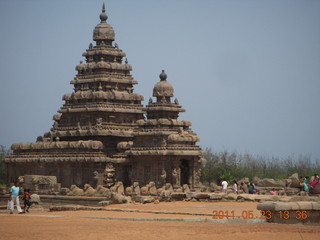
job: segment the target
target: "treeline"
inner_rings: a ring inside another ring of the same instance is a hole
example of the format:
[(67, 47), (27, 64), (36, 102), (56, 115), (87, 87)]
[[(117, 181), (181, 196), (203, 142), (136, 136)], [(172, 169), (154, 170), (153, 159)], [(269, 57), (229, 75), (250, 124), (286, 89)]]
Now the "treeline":
[(283, 159), (276, 157), (266, 157), (249, 154), (240, 154), (235, 151), (231, 152), (225, 151), (217, 153), (213, 152), (210, 148), (205, 150), (207, 153), (205, 157), (207, 161), (203, 166), (201, 179), (202, 183), (207, 184), (213, 183), (220, 184), (222, 179), (225, 178), (229, 183), (247, 177), (251, 179), (255, 176), (262, 178), (266, 178), (283, 179), (288, 177), (294, 173), (298, 173), (301, 176), (311, 176), (316, 173), (320, 174), (320, 159), (312, 160), (310, 156), (304, 156), (302, 155), (297, 158), (289, 157)]
[(4, 160), (5, 156), (10, 153), (10, 150), (6, 149), (7, 148), (1, 145), (0, 146), (0, 186), (6, 184), (7, 174), (6, 166)]

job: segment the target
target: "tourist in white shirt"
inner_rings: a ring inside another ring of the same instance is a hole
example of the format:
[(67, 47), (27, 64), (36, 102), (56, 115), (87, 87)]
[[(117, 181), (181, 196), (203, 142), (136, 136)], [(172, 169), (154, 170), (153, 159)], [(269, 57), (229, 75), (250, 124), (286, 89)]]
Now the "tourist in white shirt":
[(227, 179), (223, 179), (222, 184), (221, 182), (223, 192), (225, 193), (227, 190), (228, 184), (226, 180)]

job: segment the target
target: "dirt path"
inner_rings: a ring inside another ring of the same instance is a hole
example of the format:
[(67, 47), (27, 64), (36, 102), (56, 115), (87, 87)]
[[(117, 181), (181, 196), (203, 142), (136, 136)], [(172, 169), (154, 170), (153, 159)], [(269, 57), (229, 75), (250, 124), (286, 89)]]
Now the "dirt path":
[[(101, 239), (128, 239), (132, 240), (151, 239), (182, 239), (186, 240), (203, 239), (229, 239), (246, 240), (257, 239), (261, 240), (284, 239), (292, 240), (299, 239), (311, 239), (315, 240), (320, 239), (320, 226), (302, 225), (298, 224), (294, 225), (262, 223), (219, 223), (176, 221), (155, 221), (149, 220), (154, 218), (161, 219), (169, 219), (212, 218), (209, 216), (202, 216), (179, 214), (177, 213), (193, 213), (212, 214), (212, 210), (223, 211), (235, 211), (235, 215), (241, 217), (242, 211), (253, 211), (253, 213), (259, 215), (259, 211), (256, 210), (256, 203), (246, 202), (242, 203), (228, 202), (207, 203), (203, 202), (172, 202), (174, 203), (112, 205), (108, 207), (113, 209), (149, 211), (166, 212), (174, 212), (177, 214), (171, 214), (117, 211), (66, 211), (56, 212), (34, 211), (27, 214), (23, 214), (19, 215), (16, 213), (12, 215), (2, 212), (0, 215), (0, 239), (5, 239), (9, 240), (18, 239), (31, 239), (35, 240), (58, 239), (92, 239), (96, 240)], [(110, 220), (109, 218), (128, 218), (134, 220)]]

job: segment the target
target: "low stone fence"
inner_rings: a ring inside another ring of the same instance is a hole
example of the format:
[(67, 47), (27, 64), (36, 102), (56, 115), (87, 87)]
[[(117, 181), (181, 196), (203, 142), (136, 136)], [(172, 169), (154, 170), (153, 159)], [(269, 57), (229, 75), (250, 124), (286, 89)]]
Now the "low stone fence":
[(320, 202), (306, 201), (298, 201), (296, 202), (265, 202), (257, 204), (257, 209), (260, 210), (261, 214), (266, 218), (267, 222), (276, 223), (283, 223), (287, 224), (300, 223), (311, 223), (320, 224)]

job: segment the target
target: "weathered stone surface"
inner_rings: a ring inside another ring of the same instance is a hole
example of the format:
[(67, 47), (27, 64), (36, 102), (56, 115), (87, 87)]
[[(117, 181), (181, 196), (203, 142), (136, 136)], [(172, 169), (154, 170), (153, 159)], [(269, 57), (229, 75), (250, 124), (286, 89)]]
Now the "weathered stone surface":
[(257, 185), (260, 187), (285, 187), (285, 182), (282, 180), (277, 181), (273, 179), (269, 178), (265, 178), (260, 181), (259, 181)]
[(210, 198), (210, 200), (219, 201), (222, 199), (225, 194), (213, 193), (215, 194), (210, 194), (209, 200)]
[(96, 190), (98, 194), (99, 195), (104, 197), (108, 197), (111, 198), (111, 193), (110, 189), (106, 188), (101, 185), (99, 185), (96, 189)]
[(167, 201), (171, 200), (171, 196), (173, 192), (173, 190), (163, 190), (160, 195), (160, 200), (163, 201)]
[(210, 199), (210, 194), (208, 193), (196, 193), (195, 195), (194, 193), (194, 198), (197, 199)]
[(112, 203), (119, 204), (127, 203), (127, 198), (124, 196), (118, 193), (114, 192), (112, 192), (111, 197), (111, 199)]
[(31, 194), (30, 198), (30, 202), (36, 204), (40, 204), (40, 196), (37, 194)]
[(84, 189), (84, 195), (87, 196), (94, 196), (98, 194), (97, 190), (92, 187), (88, 184), (85, 184)]
[(232, 193), (233, 192), (223, 195), (223, 198), (229, 200), (235, 200), (233, 201), (237, 200), (238, 196), (238, 194)]
[(297, 188), (301, 187), (300, 186), (300, 182), (299, 178), (298, 173), (295, 173), (290, 176), (289, 177), (287, 182), (289, 183), (290, 187)]
[(98, 204), (98, 206), (103, 206), (101, 207), (106, 206), (110, 205), (110, 201), (100, 201)]
[(183, 187), (183, 192), (184, 192), (187, 193), (185, 192), (190, 192), (190, 188), (189, 188), (188, 184), (184, 184)]
[(261, 180), (259, 177), (255, 176), (254, 176), (252, 180), (252, 181), (255, 185), (259, 185), (258, 184)]
[(171, 199), (176, 200), (182, 200), (186, 198), (186, 193), (180, 192), (173, 192), (171, 195)]
[(241, 179), (237, 182), (241, 183), (242, 182), (248, 185), (250, 182), (249, 178), (247, 177), (245, 177)]
[(71, 191), (67, 193), (67, 195), (72, 196), (83, 196), (84, 194), (84, 190), (79, 188), (79, 187), (75, 185), (71, 185), (70, 190)]

